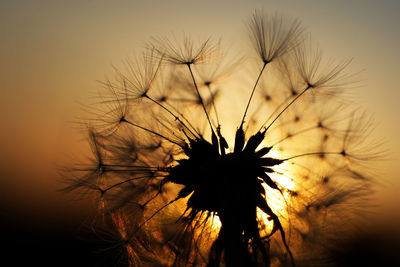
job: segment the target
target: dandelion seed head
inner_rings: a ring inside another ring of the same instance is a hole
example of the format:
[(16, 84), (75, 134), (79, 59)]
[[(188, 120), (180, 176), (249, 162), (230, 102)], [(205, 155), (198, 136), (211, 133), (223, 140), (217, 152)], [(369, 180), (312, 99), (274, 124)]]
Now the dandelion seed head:
[[(256, 12), (250, 22), (251, 37), (258, 56), (263, 62), (263, 67), (245, 65), (243, 59), (225, 62), (226, 58), (214, 58), (222, 42), (215, 43), (210, 39), (197, 42), (187, 36), (168, 38), (152, 38), (142, 56), (125, 63), (123, 69), (114, 68), (115, 78), (101, 83), (106, 92), (97, 107), (91, 110), (89, 141), (92, 155), (86, 163), (70, 169), (67, 190), (96, 191), (99, 211), (117, 238), (116, 246), (123, 249), (130, 266), (140, 266), (147, 263), (172, 266), (198, 265), (203, 266), (309, 266), (318, 261), (328, 261), (332, 248), (321, 245), (340, 239), (352, 230), (352, 222), (360, 223), (372, 180), (365, 165), (381, 157), (379, 146), (368, 142), (371, 122), (365, 114), (344, 106), (338, 99), (347, 79), (346, 71), (347, 62), (322, 67), (322, 56), (318, 50), (309, 51), (302, 34), (304, 30), (297, 20), (288, 23), (279, 17), (266, 17), (260, 12)], [(246, 109), (241, 114), (243, 103), (235, 101), (235, 93), (251, 95), (245, 103)], [(236, 91), (227, 85), (229, 81), (245, 86)], [(248, 70), (248, 78), (243, 77)]]

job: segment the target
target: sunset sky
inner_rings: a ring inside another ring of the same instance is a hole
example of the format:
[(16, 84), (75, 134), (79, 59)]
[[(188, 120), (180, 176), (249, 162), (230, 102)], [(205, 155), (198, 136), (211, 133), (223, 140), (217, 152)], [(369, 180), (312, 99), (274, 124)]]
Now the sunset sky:
[(289, 17), (298, 18), (310, 33), (327, 58), (338, 60), (353, 59), (348, 71), (358, 73), (358, 86), (351, 94), (355, 102), (374, 115), (376, 128), (374, 136), (385, 143), (390, 152), (382, 175), (391, 186), (393, 197), (399, 186), (400, 161), (400, 90), (399, 86), (400, 66), (399, 1), (342, 0), (330, 1), (311, 0), (297, 1), (240, 1), (236, 0), (208, 1), (159, 0), (143, 1), (14, 1), (3, 0), (0, 4), (0, 74), (1, 97), (0, 116), (2, 127), (0, 134), (0, 215), (10, 223), (32, 224), (41, 227), (75, 224), (86, 216), (86, 207), (57, 192), (61, 186), (57, 171), (66, 158), (79, 151), (83, 135), (79, 135), (74, 122), (80, 113), (80, 103), (86, 103), (90, 95), (98, 89), (97, 80), (101, 80), (110, 73), (112, 64), (118, 65), (136, 50), (143, 48), (145, 41), (152, 36), (186, 33), (193, 35), (221, 37), (226, 41), (246, 46), (246, 22), (256, 8), (262, 8), (269, 14), (277, 13)]

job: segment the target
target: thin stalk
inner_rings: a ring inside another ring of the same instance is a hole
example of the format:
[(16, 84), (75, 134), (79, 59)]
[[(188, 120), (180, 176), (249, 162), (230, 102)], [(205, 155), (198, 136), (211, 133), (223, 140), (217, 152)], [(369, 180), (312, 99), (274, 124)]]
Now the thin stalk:
[(214, 136), (214, 132), (213, 127), (211, 122), (207, 111), (205, 107), (204, 102), (199, 92), (197, 84), (195, 79), (191, 68), (191, 64), (189, 62), (187, 65), (193, 81), (195, 88), (196, 92), (198, 96), (202, 106), (205, 114), (207, 118), (210, 128)]
[(214, 97), (211, 90), (211, 85), (209, 84), (205, 85), (207, 86), (211, 99), (212, 107), (213, 107), (217, 122), (218, 127), (216, 128), (220, 127), (219, 117), (218, 114), (215, 104)]
[(318, 126), (311, 126), (313, 127), (306, 128), (302, 130), (300, 130), (291, 135), (289, 135), (283, 138), (276, 142), (272, 145), (271, 145), (272, 147), (282, 142), (291, 137), (296, 136), (298, 135), (318, 128)]
[(179, 147), (183, 148), (183, 146), (177, 142), (161, 134), (149, 129), (126, 120), (125, 118), (121, 119), (122, 122), (125, 122), (133, 126), (148, 132), (152, 134), (160, 137), (164, 139), (169, 142), (179, 146)]
[(181, 198), (178, 197), (174, 199), (164, 205), (156, 211), (148, 218), (137, 228), (140, 229), (149, 221), (162, 210), (171, 204), (175, 202)]
[(117, 167), (134, 168), (147, 170), (151, 169), (155, 170), (159, 170), (161, 168), (159, 167), (142, 166), (129, 165), (117, 164), (105, 164), (102, 166), (109, 167)]
[(251, 93), (249, 100), (248, 100), (246, 108), (241, 122), (241, 126), (239, 127), (242, 127), (249, 107), (255, 91), (257, 85), (265, 68), (268, 63), (269, 62), (265, 62), (258, 76), (254, 86)]
[(182, 120), (167, 108), (163, 105), (157, 101), (150, 97), (146, 94), (145, 97), (146, 98), (159, 106), (164, 110), (174, 117), (175, 119), (176, 120), (185, 128), (194, 136), (196, 136), (187, 126)]
[(142, 169), (136, 169), (120, 168), (122, 169), (115, 168), (111, 168), (109, 169), (108, 169), (104, 172), (120, 172), (120, 173), (124, 172), (133, 173), (131, 174), (136, 173), (140, 173), (147, 172), (150, 170)]
[(306, 153), (293, 156), (288, 158), (282, 159), (284, 161), (290, 160), (296, 158), (303, 157), (303, 156), (320, 155), (341, 155), (344, 153), (342, 152), (309, 152), (311, 153)]
[(277, 111), (278, 113), (278, 110), (292, 97), (290, 96), (286, 98), (282, 103), (278, 105), (275, 109), (269, 116), (259, 129), (258, 131), (261, 131), (262, 129), (272, 117)]
[(275, 122), (289, 107), (299, 98), (307, 91), (312, 87), (310, 85), (306, 87), (300, 94), (296, 95), (296, 97), (291, 101), (290, 102), (274, 119), (268, 126), (269, 127), (266, 127), (265, 131), (269, 131), (268, 130)]
[(170, 104), (167, 103), (170, 108), (174, 109), (174, 111), (178, 113), (178, 115), (182, 117), (186, 122), (188, 126), (190, 126), (193, 131), (199, 136), (201, 136), (198, 130), (196, 130), (196, 129), (185, 116), (181, 113), (174, 107)]
[(145, 179), (153, 177), (155, 178), (157, 177), (147, 175), (146, 176), (142, 176), (129, 179), (122, 181), (118, 183), (112, 185), (103, 190), (105, 192), (106, 192), (112, 189), (113, 188), (114, 188), (129, 182), (132, 181), (141, 179)]

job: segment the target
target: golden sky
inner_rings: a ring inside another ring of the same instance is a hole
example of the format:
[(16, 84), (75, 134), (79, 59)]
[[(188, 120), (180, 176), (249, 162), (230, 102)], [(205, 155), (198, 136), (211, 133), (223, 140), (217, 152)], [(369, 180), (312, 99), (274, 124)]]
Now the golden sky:
[(359, 87), (354, 90), (353, 97), (360, 106), (375, 114), (376, 128), (375, 137), (384, 140), (391, 151), (391, 161), (386, 164), (386, 178), (398, 186), (400, 139), (400, 93), (398, 80), (400, 73), (400, 37), (398, 33), (400, 5), (399, 1), (309, 1), (182, 1), (0, 1), (0, 28), (1, 40), (0, 59), (0, 85), (1, 95), (0, 116), (2, 127), (0, 134), (0, 189), (2, 208), (40, 220), (37, 216), (59, 222), (65, 219), (65, 214), (84, 213), (76, 210), (76, 203), (70, 203), (66, 197), (54, 192), (60, 186), (57, 175), (56, 167), (65, 156), (77, 150), (82, 143), (72, 122), (79, 113), (79, 102), (85, 102), (90, 94), (98, 89), (97, 80), (102, 80), (106, 74), (110, 73), (112, 64), (118, 64), (137, 49), (143, 47), (145, 40), (151, 36), (185, 33), (219, 37), (236, 44), (247, 37), (246, 22), (254, 10), (261, 7), (266, 11), (300, 19), (326, 56), (335, 60), (353, 59), (349, 71), (359, 72)]

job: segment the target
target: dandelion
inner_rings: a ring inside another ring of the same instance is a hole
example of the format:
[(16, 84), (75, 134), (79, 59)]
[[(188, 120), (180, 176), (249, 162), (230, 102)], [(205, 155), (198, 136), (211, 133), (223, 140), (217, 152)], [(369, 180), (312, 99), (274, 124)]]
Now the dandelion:
[[(308, 53), (303, 40), (303, 30), (298, 21), (288, 25), (279, 17), (267, 18), (257, 11), (249, 23), (255, 50), (263, 64), (257, 75), (252, 75), (253, 68), (241, 63), (242, 71), (250, 70), (251, 84), (239, 91), (224, 87), (224, 81), (244, 82), (242, 73), (236, 77), (234, 71), (240, 66), (235, 62), (227, 64), (209, 62), (220, 43), (214, 44), (210, 38), (198, 44), (185, 35), (182, 40), (153, 37), (142, 57), (135, 62), (125, 64), (125, 70), (115, 69), (115, 79), (102, 82), (107, 92), (92, 115), (89, 141), (94, 155), (87, 165), (73, 167), (67, 173), (68, 191), (79, 190), (85, 194), (95, 192), (104, 227), (112, 234), (110, 248), (122, 249), (127, 266), (165, 265), (170, 266), (313, 266), (322, 262), (334, 265), (329, 257), (336, 248), (326, 244), (345, 238), (362, 219), (362, 212), (367, 205), (373, 179), (364, 164), (382, 157), (378, 146), (367, 142), (370, 124), (365, 115), (343, 107), (338, 89), (344, 87), (347, 77), (344, 72), (349, 62), (321, 68), (322, 55), (318, 52)], [(233, 103), (233, 94), (242, 92), (250, 95), (237, 121), (232, 117), (241, 106), (230, 111), (224, 106)], [(237, 130), (227, 135), (223, 127), (233, 127)], [(324, 98), (319, 92), (330, 92), (330, 98)]]

